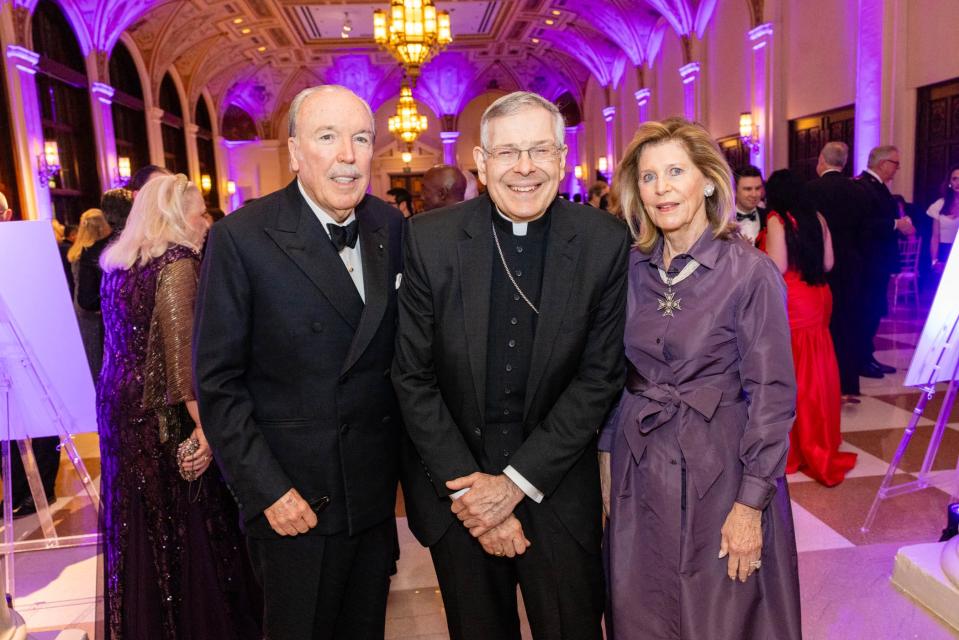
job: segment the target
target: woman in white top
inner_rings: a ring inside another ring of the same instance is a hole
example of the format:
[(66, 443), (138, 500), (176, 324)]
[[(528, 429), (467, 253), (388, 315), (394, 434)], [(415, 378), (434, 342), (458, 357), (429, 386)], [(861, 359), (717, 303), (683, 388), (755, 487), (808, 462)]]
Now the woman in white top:
[(927, 215), (934, 219), (930, 245), (933, 266), (940, 269), (944, 267), (959, 230), (959, 164), (950, 170), (949, 177), (944, 187), (944, 196), (933, 203), (927, 210)]

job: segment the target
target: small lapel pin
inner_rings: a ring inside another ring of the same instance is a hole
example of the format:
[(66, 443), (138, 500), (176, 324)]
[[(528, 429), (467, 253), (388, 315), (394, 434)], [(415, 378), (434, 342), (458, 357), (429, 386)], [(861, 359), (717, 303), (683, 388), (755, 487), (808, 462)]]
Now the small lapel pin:
[(378, 249), (382, 251), (384, 248), (382, 244), (379, 244), (378, 247)]

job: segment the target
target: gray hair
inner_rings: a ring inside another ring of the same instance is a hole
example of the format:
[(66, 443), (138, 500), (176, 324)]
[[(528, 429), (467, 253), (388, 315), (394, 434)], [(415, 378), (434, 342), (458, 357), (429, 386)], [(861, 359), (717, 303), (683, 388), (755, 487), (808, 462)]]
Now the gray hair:
[(820, 154), (824, 163), (832, 167), (844, 168), (848, 160), (849, 147), (846, 143), (839, 141), (831, 141), (826, 143), (822, 149)]
[(341, 85), (328, 84), (309, 87), (300, 91), (293, 99), (290, 106), (288, 114), (288, 133), (289, 137), (296, 137), (296, 124), (299, 116), (299, 112), (306, 99), (315, 93), (323, 91), (332, 91), (336, 90), (345, 91), (352, 95), (362, 103), (369, 116), (371, 124), (371, 132), (375, 138), (375, 119), (371, 108), (367, 102), (348, 88)]
[(882, 161), (886, 159), (894, 153), (898, 153), (898, 148), (893, 145), (883, 145), (872, 149), (869, 154), (867, 163), (867, 167), (874, 168), (878, 166)]
[(564, 144), (565, 122), (563, 117), (556, 105), (537, 94), (532, 92), (517, 91), (501, 97), (488, 107), (481, 118), (480, 127), (481, 148), (488, 151), (489, 139), (488, 127), (490, 120), (511, 115), (528, 108), (540, 108), (546, 110), (553, 116), (555, 123), (555, 138), (560, 147)]

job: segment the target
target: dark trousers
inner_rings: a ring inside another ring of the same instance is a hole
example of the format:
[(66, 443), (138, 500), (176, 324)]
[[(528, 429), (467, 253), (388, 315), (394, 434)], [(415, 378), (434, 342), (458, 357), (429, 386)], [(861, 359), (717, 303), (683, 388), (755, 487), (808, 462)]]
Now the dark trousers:
[(600, 548), (586, 550), (568, 532), (549, 507), (525, 501), (515, 510), (532, 545), (525, 554), (514, 559), (491, 557), (459, 522), (454, 522), (440, 540), (430, 548), (444, 603), (451, 640), (521, 640), (516, 591), (519, 584), (533, 636), (537, 640), (602, 640), (601, 621), (604, 606), (605, 594)]
[(882, 319), (888, 312), (888, 293), (890, 274), (885, 272), (869, 273), (866, 284), (866, 294), (865, 307), (866, 315), (864, 319), (864, 337), (865, 343), (864, 364), (868, 364), (873, 359), (874, 345), (874, 340), (879, 328)]
[[(55, 484), (60, 462), (60, 452), (58, 448), (61, 440), (56, 436), (32, 438), (32, 446), (44, 492), (48, 496), (54, 496)], [(11, 468), (12, 480), (11, 484), (12, 498), (14, 507), (24, 501), (31, 493), (20, 454), (19, 447), (15, 441), (11, 441), (10, 445), (11, 453)]]
[(263, 590), (264, 604), (264, 640), (382, 640), (385, 633), (386, 606), (391, 574), (395, 565), (396, 533), (395, 519), (391, 518), (353, 537), (343, 533), (326, 536), (307, 535), (274, 539), (247, 537), (247, 544), (254, 572)]
[(871, 348), (870, 338), (866, 334), (867, 326), (862, 294), (856, 292), (853, 288), (830, 282), (833, 299), (833, 309), (830, 321), (830, 331), (834, 346), (839, 370), (841, 394), (860, 394), (860, 372), (867, 361)]

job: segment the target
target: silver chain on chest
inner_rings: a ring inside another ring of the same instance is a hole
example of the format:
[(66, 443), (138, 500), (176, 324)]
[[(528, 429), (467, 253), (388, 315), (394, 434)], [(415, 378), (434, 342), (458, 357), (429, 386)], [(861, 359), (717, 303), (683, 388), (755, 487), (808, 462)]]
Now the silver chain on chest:
[(503, 267), (508, 278), (517, 292), (525, 302), (533, 311), (536, 315), (540, 315), (538, 309), (530, 300), (514, 278), (506, 261), (496, 230), (495, 223), (491, 222), (492, 231), (495, 244)]

